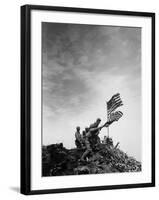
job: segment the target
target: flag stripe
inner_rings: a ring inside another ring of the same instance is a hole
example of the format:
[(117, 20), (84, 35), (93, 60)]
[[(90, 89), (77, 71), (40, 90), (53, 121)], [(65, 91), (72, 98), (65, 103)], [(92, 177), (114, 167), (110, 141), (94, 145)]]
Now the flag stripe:
[(117, 99), (110, 100), (112, 101), (107, 103), (109, 105), (111, 105), (116, 102), (121, 101), (121, 98), (117, 98)]
[(117, 104), (123, 101), (121, 100), (120, 95), (119, 93), (115, 95), (107, 102), (107, 108), (108, 110), (112, 108), (114, 106), (116, 105), (114, 104)]
[(114, 95), (113, 95), (111, 99), (107, 102), (108, 104), (111, 103), (112, 100), (118, 98), (120, 98), (120, 94), (118, 93)]
[(112, 103), (110, 102), (113, 101), (115, 99), (119, 99), (121, 97), (119, 96), (115, 96), (117, 97), (112, 97), (108, 102), (108, 103)]
[(123, 104), (122, 103), (121, 99), (120, 101), (115, 102), (111, 105), (107, 105), (107, 109), (109, 110), (117, 105)]
[(120, 111), (116, 111), (115, 113), (111, 113), (109, 116), (109, 121), (113, 121), (111, 122), (115, 121), (118, 121), (123, 115), (124, 114)]
[(119, 103), (118, 103), (114, 105), (109, 109), (107, 110), (108, 114), (109, 114), (117, 108), (123, 105), (123, 103), (121, 102)]

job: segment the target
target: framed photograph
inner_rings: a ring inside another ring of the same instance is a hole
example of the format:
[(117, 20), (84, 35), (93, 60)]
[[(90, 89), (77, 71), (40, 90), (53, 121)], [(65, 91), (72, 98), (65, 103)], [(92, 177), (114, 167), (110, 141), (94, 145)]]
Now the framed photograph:
[(155, 14), (146, 12), (103, 10), (83, 8), (58, 7), (34, 5), (23, 5), (21, 9), (21, 194), (35, 194), (101, 190), (127, 188), (150, 187), (155, 186)]

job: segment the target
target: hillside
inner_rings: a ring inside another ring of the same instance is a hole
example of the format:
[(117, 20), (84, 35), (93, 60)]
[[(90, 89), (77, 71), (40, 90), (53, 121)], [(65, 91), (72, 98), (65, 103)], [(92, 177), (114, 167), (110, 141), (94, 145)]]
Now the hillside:
[(130, 172), (137, 172), (141, 171), (141, 163), (137, 161), (132, 157), (130, 157), (116, 146), (114, 148), (113, 144), (102, 144), (104, 143), (99, 144), (97, 148), (93, 151), (92, 155), (84, 162), (81, 162), (80, 159), (84, 151), (84, 149), (76, 149), (78, 148), (70, 149), (66, 149), (61, 142), (60, 144), (54, 144), (46, 146), (43, 146), (42, 151), (42, 175), (45, 176), (55, 176), (68, 175), (91, 174), (109, 173)]

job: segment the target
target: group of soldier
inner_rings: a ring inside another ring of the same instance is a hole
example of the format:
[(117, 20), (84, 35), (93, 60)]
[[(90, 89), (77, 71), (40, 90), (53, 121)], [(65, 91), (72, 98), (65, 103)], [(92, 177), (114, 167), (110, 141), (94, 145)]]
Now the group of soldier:
[(108, 127), (109, 125), (109, 123), (108, 122), (101, 126), (99, 126), (101, 122), (101, 120), (102, 119), (98, 118), (95, 123), (91, 124), (90, 126), (85, 128), (86, 129), (82, 131), (82, 135), (80, 132), (80, 126), (76, 127), (75, 138), (75, 143), (78, 149), (79, 148), (85, 149), (85, 150), (81, 158), (81, 161), (86, 161), (87, 156), (92, 153), (92, 149), (93, 150), (97, 147), (100, 142), (100, 137), (98, 136), (100, 132), (103, 127)]

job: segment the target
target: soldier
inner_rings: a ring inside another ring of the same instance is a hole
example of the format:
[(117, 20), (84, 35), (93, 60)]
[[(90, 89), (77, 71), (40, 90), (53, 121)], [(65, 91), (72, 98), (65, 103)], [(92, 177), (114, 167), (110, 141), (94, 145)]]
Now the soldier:
[(94, 129), (93, 131), (93, 128), (97, 128), (99, 125), (101, 121), (101, 119), (99, 118), (97, 118), (96, 122), (90, 125), (89, 129), (91, 130), (92, 134), (91, 140), (92, 146), (93, 147), (94, 147), (100, 143), (100, 137), (98, 136), (100, 129), (96, 130), (98, 129)]
[(94, 123), (89, 126), (89, 130), (91, 128), (97, 128), (99, 125), (101, 121), (100, 117), (99, 119), (98, 117), (97, 119)]
[(85, 129), (84, 131), (83, 129), (82, 136), (82, 146), (84, 149), (85, 145), (86, 133)]
[(92, 147), (94, 147), (94, 143), (99, 142), (98, 137), (99, 137), (98, 135), (100, 131), (105, 125), (105, 124), (102, 126), (98, 127), (101, 121), (102, 120), (98, 118), (95, 123), (90, 125), (89, 129), (87, 129), (85, 142), (86, 150), (83, 154), (81, 158), (81, 161), (85, 161), (85, 159), (92, 151)]
[(84, 129), (82, 132), (82, 138), (85, 138), (86, 134), (86, 131)]
[(85, 159), (92, 151), (92, 146), (93, 148), (100, 143), (100, 139), (98, 135), (99, 135), (100, 131), (103, 127), (107, 127), (115, 121), (117, 121), (116, 118), (115, 116), (115, 118), (107, 122), (103, 125), (99, 127), (98, 127), (101, 121), (101, 120), (99, 117), (96, 121), (96, 122), (90, 125), (89, 129), (86, 130), (89, 132), (86, 132), (86, 137), (85, 142), (86, 150), (83, 154), (81, 158), (81, 161), (85, 161)]
[(87, 126), (85, 129), (85, 133), (86, 133), (90, 130), (89, 129)]
[(76, 128), (75, 137), (76, 141), (75, 139), (75, 143), (77, 147), (77, 148), (81, 148), (82, 146), (82, 140), (80, 132), (80, 128), (78, 125)]
[(86, 149), (81, 158), (81, 161), (85, 161), (85, 159), (92, 151), (92, 150), (89, 139), (88, 135), (87, 134), (85, 141), (85, 145)]

